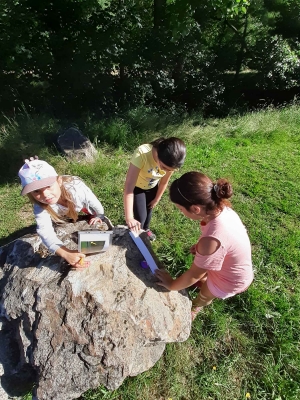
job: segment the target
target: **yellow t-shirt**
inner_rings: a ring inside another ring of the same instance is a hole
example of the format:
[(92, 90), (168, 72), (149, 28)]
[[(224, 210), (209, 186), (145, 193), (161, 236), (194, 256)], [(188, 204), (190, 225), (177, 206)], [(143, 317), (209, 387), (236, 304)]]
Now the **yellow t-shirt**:
[(150, 189), (156, 186), (161, 178), (167, 173), (160, 169), (153, 157), (152, 152), (152, 144), (143, 144), (135, 150), (131, 160), (131, 163), (135, 166), (140, 169), (140, 172), (135, 186), (136, 186), (142, 189)]

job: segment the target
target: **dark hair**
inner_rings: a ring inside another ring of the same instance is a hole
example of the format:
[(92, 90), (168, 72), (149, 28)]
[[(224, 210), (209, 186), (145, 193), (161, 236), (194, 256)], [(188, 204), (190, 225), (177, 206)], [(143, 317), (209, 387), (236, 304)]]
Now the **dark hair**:
[(171, 168), (179, 168), (183, 165), (186, 155), (186, 147), (184, 143), (181, 139), (175, 137), (171, 137), (166, 139), (164, 138), (160, 138), (152, 142), (151, 143), (157, 151), (158, 159), (167, 166)]
[(172, 182), (170, 189), (170, 198), (172, 202), (180, 205), (189, 210), (192, 205), (200, 205), (205, 207), (206, 214), (209, 211), (221, 210), (226, 206), (232, 206), (228, 200), (233, 194), (232, 186), (227, 179), (219, 179), (214, 184), (210, 178), (199, 172), (193, 171), (184, 174), (179, 178)]

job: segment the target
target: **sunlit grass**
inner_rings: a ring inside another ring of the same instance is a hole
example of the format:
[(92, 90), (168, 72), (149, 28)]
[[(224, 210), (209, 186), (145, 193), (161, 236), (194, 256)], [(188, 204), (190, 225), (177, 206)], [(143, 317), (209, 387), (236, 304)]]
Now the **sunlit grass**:
[[(280, 110), (268, 110), (220, 120), (205, 120), (195, 115), (181, 123), (165, 118), (164, 123), (159, 124), (159, 118), (136, 111), (123, 120), (101, 123), (90, 120), (78, 123), (97, 145), (99, 156), (95, 164), (89, 165), (68, 162), (57, 153), (54, 146), (46, 147), (47, 125), (52, 136), (55, 127), (59, 127), (58, 121), (52, 121), (47, 124), (46, 119), (11, 121), (3, 129), (0, 151), (13, 154), (13, 146), (18, 140), (22, 142), (22, 132), (32, 139), (41, 132), (42, 136), (23, 150), (33, 151), (54, 165), (60, 173), (77, 175), (83, 178), (103, 203), (106, 213), (115, 224), (124, 224), (122, 192), (131, 152), (136, 145), (162, 135), (180, 136), (188, 144), (188, 155), (185, 165), (175, 176), (190, 170), (201, 170), (213, 178), (226, 177), (232, 181), (235, 194), (231, 202), (247, 227), (252, 244), (255, 280), (247, 292), (225, 301), (215, 300), (194, 322), (190, 338), (184, 343), (168, 344), (163, 356), (152, 369), (136, 377), (126, 379), (123, 385), (112, 393), (103, 388), (83, 394), (82, 399), (163, 400), (172, 399), (222, 400), (245, 399), (248, 392), (254, 400), (295, 400), (300, 398), (300, 324), (300, 285), (299, 280), (300, 246), (299, 220), (300, 212), (300, 107), (294, 106)], [(166, 194), (154, 212), (152, 227), (158, 238), (153, 246), (157, 254), (175, 277), (189, 267), (192, 260), (189, 249), (199, 236), (199, 228), (196, 222), (185, 219), (170, 202)], [(21, 163), (21, 152), (6, 159), (8, 173), (1, 172), (0, 200), (4, 206), (0, 210), (2, 243), (9, 234), (33, 222), (28, 203), (20, 195), (16, 175)], [(113, 134), (110, 142), (110, 134), (103, 135), (105, 126)]]

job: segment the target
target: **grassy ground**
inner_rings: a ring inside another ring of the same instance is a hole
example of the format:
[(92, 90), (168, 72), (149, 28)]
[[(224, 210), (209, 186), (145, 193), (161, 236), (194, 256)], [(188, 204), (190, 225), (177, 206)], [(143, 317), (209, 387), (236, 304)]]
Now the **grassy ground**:
[[(253, 248), (253, 261), (255, 268), (255, 281), (246, 293), (224, 301), (216, 300), (194, 321), (190, 338), (184, 343), (168, 345), (163, 356), (152, 369), (134, 378), (128, 378), (118, 390), (111, 392), (102, 387), (84, 394), (82, 400), (118, 399), (127, 400), (229, 400), (250, 398), (258, 400), (295, 400), (300, 398), (300, 354), (299, 350), (300, 290), (299, 276), (300, 254), (299, 210), (300, 206), (300, 110), (299, 105), (279, 110), (268, 110), (220, 120), (203, 121), (197, 115), (181, 123), (171, 123), (172, 116), (160, 118), (137, 110), (117, 121), (97, 123), (87, 119), (79, 124), (98, 146), (100, 159), (92, 166), (69, 163), (58, 154), (53, 146), (46, 146), (60, 126), (57, 121), (41, 117), (33, 119), (26, 115), (16, 121), (4, 121), (0, 133), (0, 155), (6, 155), (6, 167), (1, 166), (0, 185), (0, 245), (13, 238), (15, 233), (34, 222), (27, 200), (20, 197), (16, 173), (21, 164), (21, 156), (36, 153), (53, 164), (59, 172), (79, 175), (89, 184), (102, 202), (108, 215), (115, 224), (124, 223), (122, 203), (122, 189), (131, 152), (136, 145), (162, 135), (174, 135), (184, 139), (188, 147), (188, 156), (184, 168), (174, 176), (190, 170), (201, 170), (213, 178), (226, 177), (232, 181), (234, 189), (233, 207), (240, 215), (248, 229)], [(185, 219), (170, 202), (166, 193), (154, 214), (152, 227), (158, 238), (154, 245), (155, 250), (174, 276), (187, 269), (192, 259), (187, 250), (199, 237), (199, 228), (196, 222)], [(17, 142), (21, 144), (21, 150), (13, 151)]]

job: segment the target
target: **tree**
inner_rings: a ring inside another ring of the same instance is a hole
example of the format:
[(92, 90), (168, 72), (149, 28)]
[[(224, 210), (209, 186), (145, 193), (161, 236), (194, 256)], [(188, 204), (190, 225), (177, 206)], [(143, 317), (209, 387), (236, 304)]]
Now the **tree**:
[[(201, 107), (215, 111), (225, 106), (223, 93), (233, 87), (237, 88), (244, 84), (244, 71), (251, 68), (254, 85), (282, 88), (296, 85), (299, 78), (299, 11), (300, 3), (296, 0), (165, 0), (50, 0), (4, 0), (0, 3), (1, 47), (0, 72), (1, 95), (0, 104), (1, 109), (11, 109), (22, 102), (30, 112), (49, 109), (58, 115), (77, 115), (87, 110), (105, 115), (118, 112), (125, 108), (143, 104), (159, 107), (182, 106), (188, 109)], [(292, 25), (286, 30), (290, 20)]]

